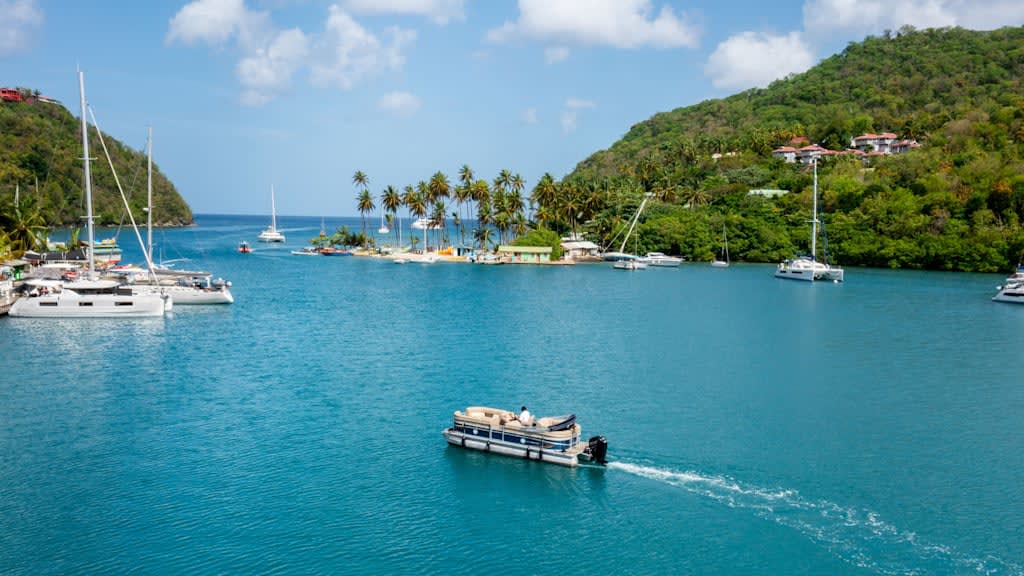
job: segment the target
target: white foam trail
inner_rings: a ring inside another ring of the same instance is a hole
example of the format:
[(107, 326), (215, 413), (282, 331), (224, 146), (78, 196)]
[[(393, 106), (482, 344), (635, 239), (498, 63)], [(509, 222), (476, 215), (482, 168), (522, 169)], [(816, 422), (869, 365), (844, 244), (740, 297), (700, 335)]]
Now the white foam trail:
[(813, 541), (824, 546), (846, 562), (881, 574), (894, 575), (911, 575), (943, 573), (968, 573), (1024, 576), (1024, 567), (992, 556), (977, 557), (961, 553), (948, 546), (922, 541), (916, 533), (899, 529), (881, 519), (876, 512), (847, 507), (828, 501), (806, 499), (795, 490), (769, 489), (746, 485), (728, 477), (702, 474), (694, 471), (677, 471), (623, 462), (610, 462), (607, 467), (657, 481), (718, 501), (732, 508), (751, 510), (755, 515), (796, 530)]

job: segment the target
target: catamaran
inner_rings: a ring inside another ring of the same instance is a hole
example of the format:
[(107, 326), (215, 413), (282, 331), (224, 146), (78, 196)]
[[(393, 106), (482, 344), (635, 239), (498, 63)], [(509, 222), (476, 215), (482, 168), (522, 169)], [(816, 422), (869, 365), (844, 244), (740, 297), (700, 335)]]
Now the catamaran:
[(824, 280), (830, 280), (841, 283), (844, 279), (844, 272), (842, 268), (830, 266), (827, 262), (827, 243), (825, 251), (825, 262), (816, 260), (816, 245), (818, 224), (817, 203), (818, 182), (817, 173), (817, 158), (812, 161), (814, 174), (813, 195), (813, 204), (811, 224), (811, 253), (786, 260), (779, 264), (774, 274), (776, 278), (797, 280), (810, 282)]
[(271, 215), (272, 217), (271, 224), (258, 234), (258, 240), (262, 242), (272, 242), (276, 243), (281, 242), (285, 242), (286, 237), (276, 229), (276, 211), (274, 189), (273, 185), (271, 185), (271, 200), (272, 208)]
[[(84, 74), (79, 70), (82, 139), (83, 147), (83, 186), (85, 190), (87, 214), (86, 218), (88, 238), (88, 266), (85, 277), (72, 280), (57, 280), (37, 279), (25, 281), (29, 291), (27, 296), (18, 299), (11, 307), (9, 315), (13, 317), (58, 318), (100, 317), (104, 318), (121, 317), (159, 317), (172, 308), (174, 300), (167, 294), (138, 294), (114, 280), (100, 280), (96, 279), (94, 222), (88, 136), (87, 111), (84, 84)], [(152, 264), (147, 255), (147, 262), (152, 269)], [(131, 223), (135, 229), (134, 217)]]

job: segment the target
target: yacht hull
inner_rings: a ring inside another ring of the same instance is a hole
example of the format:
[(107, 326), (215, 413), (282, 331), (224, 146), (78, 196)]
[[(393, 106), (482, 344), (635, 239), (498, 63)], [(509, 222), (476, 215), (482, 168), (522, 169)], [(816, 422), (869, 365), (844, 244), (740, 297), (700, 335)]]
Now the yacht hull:
[(115, 318), (156, 317), (163, 316), (168, 303), (163, 297), (156, 295), (79, 295), (69, 290), (60, 293), (38, 296), (20, 297), (11, 307), (9, 315), (13, 317), (40, 318)]

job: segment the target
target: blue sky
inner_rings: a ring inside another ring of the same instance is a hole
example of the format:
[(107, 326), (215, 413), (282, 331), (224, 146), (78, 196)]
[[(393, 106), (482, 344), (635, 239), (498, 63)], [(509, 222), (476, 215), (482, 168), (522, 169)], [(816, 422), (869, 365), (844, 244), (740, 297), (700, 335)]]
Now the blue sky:
[(92, 1), (0, 0), (0, 86), (28, 86), (64, 102), (78, 115), (76, 66), (85, 70), (87, 97), (104, 131), (143, 150), (147, 125), (154, 128), (154, 159), (197, 213), (267, 214), (270, 185), (276, 188), (279, 215), (357, 215), (352, 173), (365, 171), (375, 197), (389, 184), (400, 188), (444, 171), (453, 182), (464, 163), (489, 181), (504, 167), (523, 176), (529, 190), (546, 171), (559, 179), (594, 151), (609, 147), (634, 124), (659, 112), (734, 93), (806, 69), (855, 40), (907, 24), (919, 27), (959, 25), (977, 30), (1024, 24), (1024, 3), (1019, 0), (810, 0), (781, 2), (689, 0), (215, 0)]

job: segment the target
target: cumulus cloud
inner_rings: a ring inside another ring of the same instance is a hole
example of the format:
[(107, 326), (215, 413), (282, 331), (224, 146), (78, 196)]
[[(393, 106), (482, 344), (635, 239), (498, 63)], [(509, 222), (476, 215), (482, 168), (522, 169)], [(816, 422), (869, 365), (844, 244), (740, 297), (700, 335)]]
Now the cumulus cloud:
[(420, 99), (411, 93), (397, 91), (386, 94), (379, 99), (378, 106), (380, 109), (391, 112), (397, 115), (406, 116), (411, 115), (420, 109), (421, 105)]
[(743, 89), (758, 86), (763, 87), (772, 81), (793, 73), (803, 72), (812, 66), (815, 61), (814, 53), (799, 33), (794, 32), (781, 36), (751, 32), (745, 32), (731, 37), (718, 45), (705, 64), (705, 75), (711, 78), (713, 85), (718, 88)]
[(385, 41), (362, 26), (336, 4), (329, 7), (323, 31), (319, 34), (307, 33), (298, 28), (280, 30), (276, 28), (269, 13), (250, 10), (243, 0), (194, 0), (183, 7), (170, 21), (166, 39), (168, 43), (223, 45), (234, 45), (240, 54), (235, 73), (242, 89), (241, 100), (244, 105), (256, 106), (266, 104), (288, 90), (296, 75), (308, 69), (310, 81), (315, 84), (349, 90), (368, 77), (383, 71), (400, 69), (404, 64), (403, 50), (415, 40), (415, 32), (398, 28), (387, 29)]
[(44, 19), (42, 11), (35, 4), (35, 0), (0, 0), (0, 43), (0, 57), (25, 51), (32, 42), (36, 33), (41, 26)]
[(506, 42), (516, 38), (539, 39), (571, 44), (612, 46), (618, 48), (636, 48), (647, 46), (660, 48), (693, 47), (698, 44), (699, 30), (676, 15), (671, 6), (665, 4), (656, 13), (651, 0), (519, 0), (519, 16), (517, 20), (505, 22), (502, 26), (488, 31), (487, 39), (492, 42)]
[(186, 5), (171, 19), (166, 40), (169, 44), (179, 40), (186, 44), (193, 44), (197, 42), (204, 42), (212, 44), (221, 44), (226, 42), (236, 34), (249, 13), (242, 0), (196, 0)]
[(547, 64), (554, 64), (566, 60), (569, 56), (570, 52), (569, 48), (562, 46), (552, 46), (545, 49), (545, 60)]
[(363, 27), (347, 13), (336, 5), (331, 5), (325, 31), (317, 46), (318, 56), (311, 69), (311, 79), (317, 85), (334, 85), (344, 90), (350, 89), (361, 80), (379, 71), (400, 69), (404, 64), (403, 49), (417, 38), (415, 31), (389, 27), (387, 33), (389, 38), (385, 43), (370, 31)]
[(346, 0), (344, 5), (347, 10), (356, 14), (407, 14), (427, 17), (439, 25), (444, 25), (454, 20), (464, 20), (464, 0)]
[(294, 73), (308, 53), (309, 42), (305, 34), (300, 29), (292, 29), (280, 32), (266, 49), (259, 49), (252, 55), (242, 59), (238, 64), (236, 72), (243, 87), (242, 102), (248, 105), (257, 106), (267, 103), (290, 85)]
[(569, 134), (575, 132), (578, 126), (578, 120), (580, 111), (587, 109), (592, 109), (596, 108), (596, 103), (589, 100), (574, 98), (568, 98), (566, 102), (560, 118), (563, 131), (564, 134)]
[(538, 118), (536, 108), (531, 107), (523, 111), (521, 117), (523, 122), (529, 125), (533, 125), (538, 123)]
[(1024, 2), (1016, 0), (806, 0), (803, 9), (804, 27), (808, 34), (818, 37), (826, 37), (836, 32), (849, 32), (858, 36), (909, 25), (919, 28), (957, 26), (973, 29), (992, 29), (1009, 25), (1018, 25), (1024, 22)]

